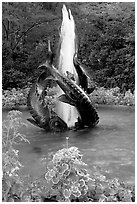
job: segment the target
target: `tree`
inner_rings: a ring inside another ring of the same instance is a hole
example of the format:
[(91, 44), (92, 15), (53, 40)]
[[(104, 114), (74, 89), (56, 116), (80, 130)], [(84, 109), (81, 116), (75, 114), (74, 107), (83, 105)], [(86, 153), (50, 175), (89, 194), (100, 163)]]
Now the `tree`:
[[(134, 2), (65, 2), (67, 8), (70, 8), (76, 24), (76, 32), (78, 39), (78, 59), (84, 64), (99, 86), (112, 87), (119, 86), (122, 92), (130, 88), (134, 92), (134, 82), (135, 38), (135, 34), (134, 30), (135, 24), (135, 6)], [(61, 2), (5, 2), (2, 4), (3, 8), (3, 16), (2, 20), (3, 30), (2, 29), (3, 36), (3, 88), (5, 89), (15, 87), (23, 87), (26, 83), (26, 81), (33, 81), (39, 74), (37, 67), (45, 58), (48, 46), (46, 42), (50, 39), (54, 53), (56, 53), (59, 37), (59, 28), (61, 25), (62, 15), (61, 11), (63, 3)], [(12, 82), (8, 82), (10, 77)]]

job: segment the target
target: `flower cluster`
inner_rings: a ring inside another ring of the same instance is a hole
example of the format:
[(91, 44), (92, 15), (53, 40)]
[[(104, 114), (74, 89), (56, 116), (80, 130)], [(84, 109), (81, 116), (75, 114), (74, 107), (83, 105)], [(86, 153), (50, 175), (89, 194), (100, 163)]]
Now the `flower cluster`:
[[(46, 172), (45, 176), (46, 180), (52, 183), (51, 188), (57, 191), (58, 191), (59, 200), (69, 201), (74, 198), (78, 198), (83, 196), (87, 193), (88, 189), (89, 174), (87, 172), (85, 168), (84, 168), (86, 164), (81, 160), (82, 156), (79, 151), (78, 148), (74, 147), (69, 147), (71, 148), (64, 148), (60, 150), (54, 154), (52, 160), (49, 162), (47, 174)], [(60, 192), (60, 197), (59, 195)]]

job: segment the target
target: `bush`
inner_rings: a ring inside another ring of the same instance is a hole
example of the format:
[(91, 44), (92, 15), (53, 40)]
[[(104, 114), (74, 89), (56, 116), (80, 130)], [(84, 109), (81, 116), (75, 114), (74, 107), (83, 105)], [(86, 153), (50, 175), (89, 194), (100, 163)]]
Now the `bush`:
[(134, 94), (132, 94), (130, 89), (127, 91), (126, 92), (122, 100), (122, 104), (130, 106), (133, 105), (135, 105), (135, 91)]
[(120, 90), (121, 89), (117, 87), (115, 88), (107, 89), (103, 87), (101, 87), (94, 90), (94, 91), (90, 96), (91, 101), (94, 103), (101, 104), (114, 105), (118, 104), (116, 105), (131, 105), (129, 106), (135, 105), (135, 93), (132, 94), (130, 90), (126, 91), (125, 93), (121, 93)]
[(82, 162), (81, 157), (82, 159), (82, 156), (79, 151), (77, 147), (71, 147), (69, 148), (65, 148), (56, 152), (53, 156), (53, 159), (49, 162), (48, 166), (48, 170), (46, 174), (45, 173), (45, 177), (48, 182), (50, 187), (49, 192), (49, 197), (56, 196), (57, 201), (61, 201), (59, 202), (66, 201), (70, 201), (80, 197), (81, 199), (84, 197), (88, 190), (88, 188), (87, 184), (89, 179), (89, 175), (83, 166), (87, 165), (86, 164)]
[(26, 105), (27, 103), (27, 97), (29, 90), (29, 88), (20, 89), (16, 89), (14, 88), (10, 90), (3, 90), (2, 93), (3, 91), (2, 96), (2, 106), (4, 107), (8, 107), (13, 108), (20, 105)]
[(22, 122), (21, 115), (22, 113), (18, 111), (10, 111), (7, 116), (7, 120), (4, 120), (3, 124), (2, 125), (2, 168), (3, 172), (2, 185), (3, 185), (2, 192), (2, 198), (4, 202), (11, 201), (13, 201), (20, 197), (20, 195), (22, 191), (23, 186), (23, 182), (20, 177), (18, 173), (18, 172), (22, 166), (23, 167), (19, 160), (19, 151), (15, 149), (14, 150), (13, 144), (17, 144), (21, 141), (29, 142), (26, 137), (26, 136), (20, 133), (20, 128), (25, 125), (26, 127), (26, 124)]

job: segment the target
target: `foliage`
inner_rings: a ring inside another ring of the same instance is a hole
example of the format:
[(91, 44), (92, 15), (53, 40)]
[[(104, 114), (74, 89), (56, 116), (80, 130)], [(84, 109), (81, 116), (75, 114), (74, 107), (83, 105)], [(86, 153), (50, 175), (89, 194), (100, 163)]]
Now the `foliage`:
[(88, 188), (87, 183), (89, 179), (89, 175), (83, 166), (87, 165), (86, 164), (82, 162), (81, 157), (82, 159), (82, 156), (79, 151), (78, 148), (74, 147), (69, 147), (71, 148), (65, 148), (61, 150), (60, 150), (53, 155), (53, 159), (49, 162), (48, 166), (48, 170), (46, 174), (45, 175), (46, 180), (49, 182), (50, 190), (49, 189), (50, 196), (52, 196), (56, 195), (56, 199), (59, 201), (71, 201), (71, 200), (79, 197), (82, 199), (85, 195), (87, 192)]
[(25, 125), (26, 127), (26, 124), (22, 122), (21, 116), (21, 112), (17, 111), (10, 111), (7, 116), (7, 120), (4, 120), (2, 126), (2, 167), (3, 173), (2, 184), (3, 186), (2, 191), (2, 195), (3, 201), (13, 201), (17, 199), (18, 201), (18, 197), (22, 191), (23, 186), (22, 185), (22, 181), (18, 173), (18, 172), (22, 166), (23, 167), (19, 160), (19, 151), (15, 149), (14, 149), (13, 145), (21, 143), (19, 142), (22, 141), (29, 142), (26, 137), (26, 136), (20, 133), (20, 128)]
[(128, 92), (127, 90), (122, 101), (122, 104), (127, 105), (131, 106), (129, 105), (135, 105), (135, 91), (133, 95), (130, 90), (129, 88)]
[(124, 105), (131, 106), (135, 105), (135, 93), (132, 94), (130, 90), (129, 88), (129, 90), (125, 92), (125, 94), (120, 92), (120, 88), (116, 87), (117, 88), (113, 88), (107, 89), (103, 87), (101, 87), (94, 90), (94, 91), (90, 96), (91, 101), (94, 103), (100, 104), (117, 105)]
[[(119, 88), (118, 87), (107, 89), (103, 87), (99, 87), (101, 88), (96, 88), (96, 90), (94, 90), (90, 96), (91, 101), (95, 104), (100, 104), (117, 105), (121, 105), (134, 106), (135, 104), (135, 92), (132, 94), (130, 90), (126, 91), (125, 93), (121, 93)], [(18, 89), (12, 88), (14, 89), (8, 90), (3, 90), (2, 99), (2, 106), (8, 108), (14, 108), (21, 105), (26, 105), (27, 103), (27, 99), (28, 93), (30, 88)], [(52, 87), (54, 88), (47, 88), (47, 93), (45, 97), (45, 103), (47, 104), (50, 111), (55, 111), (55, 105), (57, 98), (57, 91), (56, 87)]]
[[(81, 5), (81, 11), (83, 11), (83, 15), (85, 13), (86, 23), (84, 20), (78, 23), (78, 28), (80, 32), (78, 32), (80, 40), (80, 45), (79, 56), (82, 60), (81, 61), (87, 65), (89, 70), (94, 77), (94, 80), (101, 86), (108, 88), (112, 88), (118, 86), (121, 91), (126, 91), (130, 88), (133, 93), (135, 82), (135, 46), (134, 21), (135, 23), (134, 3), (107, 3), (93, 3), (89, 3), (89, 2)], [(82, 29), (83, 33), (82, 31), (83, 35), (80, 34)]]
[[(90, 72), (94, 79), (101, 87), (110, 88), (119, 87), (121, 91), (127, 91), (130, 89), (133, 94), (135, 86), (135, 28), (135, 6), (134, 2), (65, 2), (66, 6), (71, 9), (76, 25), (76, 33), (78, 37), (78, 57), (83, 64), (87, 66), (87, 70)], [(39, 72), (37, 69), (38, 65), (45, 60), (48, 46), (47, 42), (49, 38), (51, 40), (54, 53), (58, 52), (57, 51), (59, 36), (59, 28), (62, 20), (61, 11), (63, 2), (3, 2), (2, 30), (3, 44), (2, 48), (3, 66), (3, 89), (12, 88), (21, 88), (25, 86), (27, 82), (31, 82), (36, 79)], [(56, 62), (56, 57), (54, 61)]]
[(14, 88), (10, 90), (3, 90), (2, 97), (2, 106), (8, 108), (6, 107), (13, 108), (20, 105), (26, 105), (27, 101), (28, 91), (29, 93), (29, 88), (20, 89), (16, 89)]
[(46, 90), (46, 95), (44, 99), (45, 103), (48, 107), (50, 112), (54, 111), (55, 112), (56, 112), (55, 107), (56, 102), (58, 99), (57, 98), (57, 94), (58, 92), (57, 91), (58, 87), (54, 87), (50, 88), (48, 87)]
[(89, 190), (87, 195), (90, 199), (91, 201), (96, 202), (130, 202), (135, 201), (134, 192), (133, 188), (128, 186), (116, 178), (111, 179), (107, 179), (106, 176), (103, 175), (100, 170), (97, 170), (96, 166), (95, 169), (91, 175), (92, 180), (88, 182), (88, 186)]

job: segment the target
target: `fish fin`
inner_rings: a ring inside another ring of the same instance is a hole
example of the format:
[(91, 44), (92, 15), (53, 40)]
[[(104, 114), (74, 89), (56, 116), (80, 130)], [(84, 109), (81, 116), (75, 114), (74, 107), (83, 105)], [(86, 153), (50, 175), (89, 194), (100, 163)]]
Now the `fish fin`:
[(73, 106), (75, 106), (75, 104), (64, 94), (63, 94), (59, 96), (58, 99), (59, 100), (62, 102), (67, 103)]
[(27, 121), (28, 121), (32, 124), (37, 127), (40, 127), (36, 121), (31, 118), (28, 118)]

